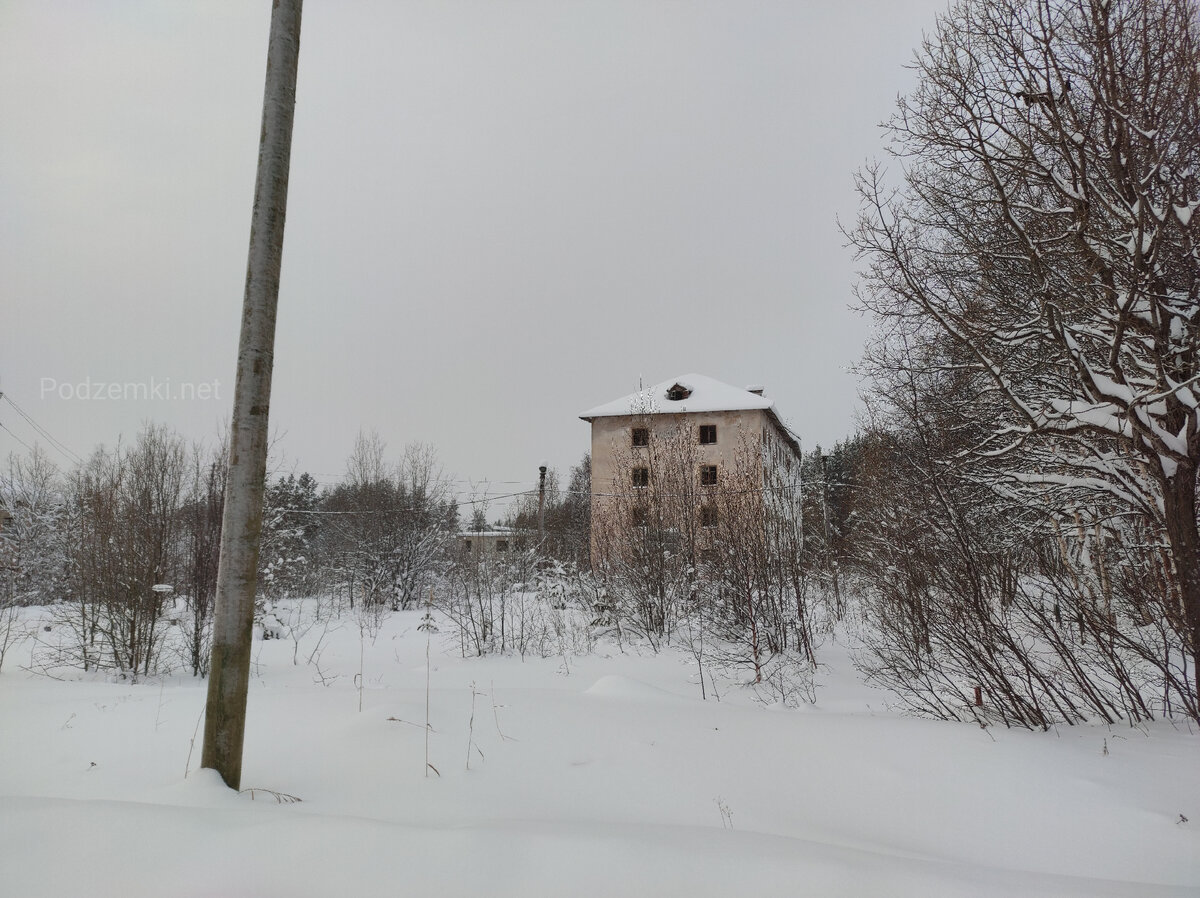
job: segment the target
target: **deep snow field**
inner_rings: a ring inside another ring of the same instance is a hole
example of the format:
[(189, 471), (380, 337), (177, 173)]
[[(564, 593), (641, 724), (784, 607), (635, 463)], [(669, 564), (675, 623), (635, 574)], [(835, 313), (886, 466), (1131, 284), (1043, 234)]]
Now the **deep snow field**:
[[(842, 645), (825, 640), (816, 706), (771, 706), (730, 676), (703, 702), (690, 654), (602, 646), (590, 656), (460, 658), (458, 641), (443, 630), (432, 642), (430, 759), (441, 774), (424, 775), (425, 651), (420, 611), (393, 614), (364, 652), (365, 687), (359, 711), (360, 628), (351, 620), (327, 635), (319, 677), (287, 640), (256, 641), (242, 786), (295, 795), (302, 802), (281, 804), (267, 792), (237, 795), (199, 765), (200, 738), (188, 754), (205, 698), (205, 684), (185, 674), (136, 684), (74, 671), (32, 675), (30, 642), (11, 649), (0, 674), (0, 896), (453, 896), (807, 895), (824, 896), (1200, 896), (1200, 735), (1181, 722), (1143, 728), (1088, 726), (1037, 733), (915, 719), (887, 710), (888, 695), (863, 687)], [(475, 691), (471, 769), (466, 770), (474, 684)]]

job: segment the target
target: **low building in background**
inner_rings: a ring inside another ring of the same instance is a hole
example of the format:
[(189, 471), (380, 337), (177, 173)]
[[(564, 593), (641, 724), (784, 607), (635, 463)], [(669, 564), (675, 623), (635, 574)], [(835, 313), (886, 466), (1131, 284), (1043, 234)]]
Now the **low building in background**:
[(457, 535), (457, 541), (460, 554), (479, 560), (486, 558), (503, 558), (512, 553), (523, 552), (537, 544), (537, 532), (514, 528), (498, 527), (484, 531), (460, 531)]

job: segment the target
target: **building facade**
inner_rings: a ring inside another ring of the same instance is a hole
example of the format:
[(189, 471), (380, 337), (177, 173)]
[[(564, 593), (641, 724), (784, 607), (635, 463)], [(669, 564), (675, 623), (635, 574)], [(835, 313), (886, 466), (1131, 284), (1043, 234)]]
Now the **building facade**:
[(696, 373), (666, 381), (592, 409), (579, 416), (591, 424), (592, 525), (591, 550), (594, 564), (622, 551), (643, 527), (673, 534), (681, 549), (699, 554), (711, 549), (721, 535), (742, 534), (774, 518), (791, 519), (799, 515), (800, 446), (760, 387), (738, 388)]
[(478, 560), (495, 558), (504, 559), (510, 555), (526, 551), (537, 543), (537, 533), (514, 528), (500, 528), (482, 531), (462, 530), (457, 535), (457, 543), (460, 556)]

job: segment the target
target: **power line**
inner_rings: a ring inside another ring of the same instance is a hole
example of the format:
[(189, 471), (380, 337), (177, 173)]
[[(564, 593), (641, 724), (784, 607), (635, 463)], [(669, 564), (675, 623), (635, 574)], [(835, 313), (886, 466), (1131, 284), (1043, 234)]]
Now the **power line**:
[[(696, 493), (686, 494), (634, 491), (622, 492), (600, 492), (547, 487), (547, 491), (562, 495), (575, 495), (596, 498), (639, 498), (644, 496), (659, 499), (708, 497), (753, 494), (780, 493), (797, 494), (803, 496), (804, 485), (800, 483), (782, 485), (736, 489), (720, 488), (714, 489), (706, 488)], [(477, 499), (465, 500), (446, 500), (450, 504), (461, 506), (472, 506), (498, 500), (526, 496), (536, 496), (538, 491), (533, 489), (506, 494), (490, 495)], [(278, 511), (290, 513), (321, 515), (371, 515), (388, 513), (380, 510), (342, 511), (326, 511), (285, 508)]]
[(70, 461), (77, 464), (83, 464), (83, 459), (36, 422), (19, 406), (15, 403), (7, 393), (0, 392), (0, 396), (41, 436), (50, 443), (52, 447)]
[(35, 450), (22, 440), (6, 426), (0, 421), (0, 427), (7, 432), (19, 443), (27, 449), (30, 453), (34, 453)]
[[(449, 483), (474, 485), (479, 484), (507, 486), (523, 485), (532, 486), (537, 482), (533, 479), (517, 480), (496, 480), (488, 478), (476, 478), (454, 477), (452, 478), (444, 478), (443, 482)], [(344, 480), (351, 476), (347, 472), (337, 473), (322, 473), (310, 471), (304, 471), (312, 477), (321, 480)]]
[[(0, 396), (40, 435), (69, 460), (82, 465), (83, 459), (36, 422), (5, 393), (0, 392)], [(711, 495), (730, 495), (780, 493), (798, 493), (803, 496), (804, 483), (793, 483), (772, 487), (768, 486), (735, 490), (723, 489), (713, 491)], [(536, 494), (536, 490), (531, 489), (501, 494), (490, 494), (485, 491), (482, 497), (466, 500), (454, 500), (454, 504), (461, 506), (473, 506), (490, 502)], [(564, 495), (584, 495), (594, 498), (634, 498), (645, 494), (637, 491), (621, 492), (603, 492), (548, 488), (553, 492)], [(533, 485), (533, 480), (499, 480), (464, 478), (449, 478), (444, 482), (457, 484), (514, 485)], [(366, 511), (308, 511), (300, 509), (280, 509), (285, 512), (331, 515), (379, 514), (384, 512)], [(672, 494), (655, 492), (655, 498), (690, 498), (707, 493), (691, 494)], [(349, 474), (326, 474), (307, 472), (315, 478), (344, 480)], [(35, 450), (0, 422), (1, 427), (30, 452)], [(783, 428), (791, 437), (800, 438), (784, 424)]]
[[(293, 508), (279, 509), (279, 512), (300, 514), (317, 515), (349, 516), (364, 515), (381, 515), (391, 513), (384, 510), (354, 510), (348, 511), (312, 510)], [(472, 506), (496, 500), (536, 494), (535, 490), (517, 492), (470, 500), (447, 500), (445, 504), (459, 506)]]

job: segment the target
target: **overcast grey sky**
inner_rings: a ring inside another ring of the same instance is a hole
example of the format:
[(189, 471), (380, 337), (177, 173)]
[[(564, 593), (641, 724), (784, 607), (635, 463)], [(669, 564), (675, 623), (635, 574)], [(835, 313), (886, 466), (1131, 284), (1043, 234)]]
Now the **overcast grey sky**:
[[(410, 439), (436, 444), (447, 472), (465, 480), (532, 481), (541, 458), (565, 471), (589, 446), (579, 411), (690, 370), (738, 385), (760, 382), (808, 446), (830, 443), (852, 431), (858, 386), (846, 369), (860, 354), (868, 324), (847, 309), (855, 270), (835, 223), (854, 217), (853, 169), (882, 150), (878, 125), (912, 81), (904, 66), (945, 0), (658, 2), (506, 2), (306, 0), (271, 415), (289, 465), (326, 476), (341, 473), (359, 427), (376, 427), (396, 455)], [(159, 419), (194, 439), (210, 437), (230, 412), (269, 22), (269, 1), (8, 0), (0, 5), (0, 387), (52, 434), (80, 454)], [(153, 399), (63, 398), (84, 381), (159, 384)], [(31, 444), (37, 433), (2, 403), (0, 422)], [(186, 385), (214, 383), (219, 399), (166, 397)], [(0, 456), (21, 446), (0, 429)]]

